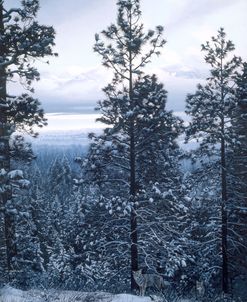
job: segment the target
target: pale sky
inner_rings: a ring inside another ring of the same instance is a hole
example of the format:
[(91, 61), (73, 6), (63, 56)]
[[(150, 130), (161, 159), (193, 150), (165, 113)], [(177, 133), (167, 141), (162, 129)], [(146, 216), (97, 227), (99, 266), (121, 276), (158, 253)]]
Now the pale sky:
[[(79, 124), (73, 123), (73, 128), (82, 128), (93, 121), (95, 116), (88, 117), (84, 115), (94, 113), (93, 109), (97, 101), (105, 96), (100, 90), (111, 81), (112, 74), (101, 66), (101, 58), (93, 52), (94, 36), (116, 20), (116, 0), (40, 0), (41, 8), (38, 17), (39, 23), (53, 26), (57, 32), (55, 49), (60, 57), (50, 59), (50, 65), (38, 63), (38, 67), (41, 73), (41, 79), (35, 86), (35, 95), (41, 101), (50, 121), (50, 126), (46, 129), (69, 129), (73, 113)], [(142, 20), (146, 29), (151, 29), (158, 25), (164, 26), (164, 37), (167, 41), (161, 55), (145, 68), (145, 72), (150, 74), (155, 73), (168, 91), (168, 108), (177, 111), (184, 111), (186, 94), (195, 90), (196, 84), (203, 81), (207, 75), (209, 66), (204, 63), (201, 45), (215, 35), (220, 27), (224, 27), (228, 39), (232, 40), (236, 47), (235, 53), (247, 61), (247, 41), (246, 37), (247, 23), (246, 13), (247, 9), (247, 0), (141, 0)], [(19, 0), (4, 0), (10, 6), (18, 6)], [(9, 86), (13, 91), (17, 90), (17, 84)], [(61, 118), (61, 114), (69, 114), (68, 119)], [(83, 113), (82, 121), (77, 117)]]

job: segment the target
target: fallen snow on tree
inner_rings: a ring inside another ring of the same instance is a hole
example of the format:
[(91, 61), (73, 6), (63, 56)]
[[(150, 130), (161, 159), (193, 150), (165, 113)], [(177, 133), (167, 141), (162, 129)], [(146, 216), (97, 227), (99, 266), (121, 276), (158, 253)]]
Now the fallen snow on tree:
[(9, 172), (8, 175), (9, 179), (19, 179), (23, 178), (23, 171), (21, 170), (13, 170)]

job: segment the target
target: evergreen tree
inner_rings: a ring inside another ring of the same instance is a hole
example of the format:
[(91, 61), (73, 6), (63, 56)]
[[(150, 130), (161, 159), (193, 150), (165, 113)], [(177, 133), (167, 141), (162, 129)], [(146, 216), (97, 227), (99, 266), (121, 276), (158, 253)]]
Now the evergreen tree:
[[(151, 190), (153, 182), (158, 182), (162, 178), (156, 167), (164, 166), (170, 149), (176, 148), (174, 140), (178, 135), (181, 127), (181, 121), (165, 110), (166, 98), (166, 92), (155, 76), (143, 76), (142, 69), (150, 60), (153, 54), (159, 55), (159, 49), (166, 43), (162, 38), (163, 27), (157, 26), (155, 31), (150, 30), (145, 34), (140, 19), (141, 13), (138, 0), (121, 0), (117, 2), (118, 8), (117, 24), (110, 25), (102, 34), (110, 44), (105, 44), (97, 33), (94, 50), (101, 55), (103, 65), (114, 70), (114, 79), (104, 90), (107, 98), (100, 102), (98, 108), (102, 115), (98, 120), (108, 126), (100, 136), (90, 135), (92, 142), (86, 163), (84, 168), (98, 186), (101, 193), (99, 200), (105, 204), (109, 213), (130, 216), (130, 249), (131, 271), (138, 270), (138, 243), (137, 220), (137, 209), (141, 199), (147, 200), (148, 196), (146, 192)], [(135, 289), (135, 282), (131, 274), (131, 289)]]
[[(39, 101), (27, 93), (25, 93), (20, 96), (13, 96), (7, 89), (7, 82), (13, 78), (19, 79), (24, 88), (32, 92), (33, 90), (31, 86), (33, 80), (39, 80), (39, 73), (33, 65), (34, 59), (54, 55), (52, 48), (54, 44), (54, 31), (52, 27), (44, 26), (38, 24), (36, 17), (39, 7), (39, 0), (33, 0), (29, 1), (23, 0), (20, 8), (6, 8), (3, 1), (0, 2), (0, 91), (0, 158), (1, 180), (1, 195), (0, 199), (1, 207), (0, 227), (1, 259), (1, 269), (8, 271), (12, 269), (11, 260), (16, 254), (14, 243), (14, 226), (13, 217), (5, 210), (5, 206), (8, 200), (11, 200), (11, 179), (10, 175), (14, 175), (11, 171), (10, 160), (10, 148), (9, 144), (10, 136), (14, 130), (19, 128), (24, 129), (32, 135), (36, 135), (32, 128), (33, 124), (42, 127), (46, 122)], [(21, 173), (16, 173), (15, 178), (21, 179)]]
[(205, 151), (212, 152), (219, 156), (221, 165), (221, 228), (222, 226), (221, 234), (222, 244), (221, 242), (222, 256), (222, 291), (227, 294), (229, 288), (228, 279), (228, 253), (227, 249), (228, 239), (228, 226), (227, 215), (228, 197), (227, 174), (229, 170), (226, 160), (227, 149), (232, 147), (234, 140), (234, 136), (232, 128), (232, 120), (233, 110), (236, 106), (236, 99), (233, 86), (237, 70), (241, 63), (241, 58), (234, 56), (229, 58), (230, 53), (234, 50), (234, 44), (230, 41), (226, 41), (226, 35), (222, 27), (218, 32), (217, 37), (212, 37), (212, 43), (207, 42), (205, 45), (202, 45), (202, 51), (206, 51), (205, 61), (211, 66), (210, 75), (205, 86), (199, 84), (195, 93), (187, 96), (186, 112), (193, 118), (187, 130), (187, 138), (196, 138), (200, 143), (201, 149)]
[[(44, 247), (46, 258), (45, 262), (48, 275), (48, 281), (51, 286), (60, 286), (62, 285), (67, 288), (77, 289), (80, 284), (79, 279), (83, 277), (78, 268), (78, 260), (81, 256), (82, 250), (76, 249), (77, 235), (82, 232), (81, 228), (83, 223), (83, 213), (81, 209), (82, 199), (80, 192), (74, 189), (72, 179), (72, 171), (68, 160), (64, 155), (62, 159), (56, 158), (49, 170), (47, 180), (44, 184), (43, 191), (45, 194), (45, 203), (46, 205), (45, 214), (42, 218), (44, 223), (46, 223), (46, 227), (42, 229), (43, 237), (44, 239), (41, 245)], [(44, 207), (41, 203), (39, 206), (41, 212)]]
[(16, 272), (12, 280), (12, 284), (16, 286), (21, 286), (21, 288), (26, 288), (38, 285), (39, 279), (44, 271), (44, 256), (42, 252), (41, 247), (37, 226), (35, 222), (36, 214), (33, 208), (33, 203), (30, 203), (29, 195), (25, 192), (26, 196), (20, 196), (20, 193), (17, 200), (15, 197), (15, 206), (14, 210), (15, 218), (15, 225), (16, 243), (17, 255), (13, 261)]
[[(88, 197), (81, 200), (81, 212), (83, 215), (75, 242), (75, 251), (77, 256), (75, 259), (76, 269), (80, 274), (87, 290), (101, 290), (107, 288), (112, 291), (116, 291), (115, 284), (115, 278), (121, 271), (121, 276), (124, 280), (119, 281), (119, 286), (118, 290), (122, 290), (127, 288), (128, 277), (129, 273), (129, 261), (122, 255), (130, 254), (129, 245), (125, 235), (128, 217), (119, 217), (118, 215), (110, 214), (111, 211), (109, 207), (107, 211), (103, 204), (95, 200), (90, 201)], [(117, 248), (120, 253), (117, 253)]]

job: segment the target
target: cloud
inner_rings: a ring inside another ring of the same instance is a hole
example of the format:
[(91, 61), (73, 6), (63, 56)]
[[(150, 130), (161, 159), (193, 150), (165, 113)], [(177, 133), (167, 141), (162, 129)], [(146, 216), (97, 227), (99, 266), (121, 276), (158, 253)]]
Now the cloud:
[(168, 23), (167, 27), (169, 27), (169, 29), (173, 28), (177, 29), (186, 24), (194, 22), (197, 20), (201, 21), (206, 17), (211, 14), (214, 14), (220, 11), (220, 12), (226, 8), (232, 5), (236, 5), (237, 2), (243, 2), (243, 0), (234, 0), (236, 1), (228, 0), (202, 0), (200, 1), (188, 0), (182, 2), (183, 5), (177, 3), (176, 6), (178, 10), (177, 11), (176, 16), (175, 14), (169, 23)]
[(42, 128), (41, 132), (51, 131), (56, 130), (64, 130), (68, 129), (72, 130), (101, 129), (104, 127), (101, 123), (95, 121), (100, 116), (97, 114), (72, 114), (52, 113), (54, 114), (49, 113), (51, 114), (46, 114), (46, 118), (48, 119), (48, 126), (43, 128)]
[[(35, 96), (40, 99), (46, 112), (92, 113), (97, 101), (104, 97), (101, 88), (111, 81), (112, 75), (100, 65), (101, 58), (91, 50), (94, 43), (94, 34), (101, 31), (116, 20), (116, 0), (40, 0), (41, 8), (38, 18), (41, 24), (53, 25), (57, 33), (56, 40), (56, 50), (59, 54), (58, 58), (51, 58), (51, 65), (36, 64), (41, 73), (41, 81), (35, 85), (36, 91)], [(240, 54), (245, 60), (246, 56), (246, 39), (244, 39), (246, 28), (246, 21), (245, 14), (247, 4), (246, 0), (202, 0), (198, 1), (192, 0), (141, 0), (141, 6), (144, 26), (152, 28), (158, 24), (164, 25), (165, 31), (165, 37), (168, 41), (164, 48), (164, 53), (157, 59), (152, 58), (152, 62), (145, 70), (148, 74), (156, 73), (168, 91), (168, 107), (177, 110), (183, 110), (185, 97), (188, 92), (194, 91), (197, 83), (203, 81), (207, 74), (209, 67), (204, 64), (203, 54), (200, 50), (200, 45), (206, 41), (213, 35), (217, 35), (217, 29), (221, 26), (225, 26), (227, 34), (240, 50)], [(10, 83), (10, 89), (12, 94), (19, 91), (16, 83)], [(9, 6), (19, 6), (19, 0), (7, 0)]]
[(184, 65), (172, 65), (164, 67), (164, 69), (167, 73), (168, 71), (171, 77), (172, 76), (176, 78), (192, 79), (199, 80), (205, 80), (205, 79), (208, 75), (208, 71), (205, 69), (201, 68), (196, 68)]
[(103, 69), (102, 67), (97, 67), (89, 69), (83, 69), (78, 66), (71, 65), (64, 72), (45, 72), (41, 74), (41, 79), (35, 86), (35, 90), (36, 94), (41, 101), (46, 112), (67, 112), (71, 113), (80, 112), (93, 112), (98, 100), (103, 98), (104, 96), (102, 89), (111, 79), (111, 74)]
[[(111, 79), (111, 74), (109, 74), (103, 69), (99, 68), (95, 68), (83, 71), (79, 68), (72, 67), (64, 73), (55, 75), (48, 73), (42, 75), (42, 79), (36, 88), (36, 94), (41, 101), (46, 112), (51, 113), (59, 112), (76, 113), (93, 113), (98, 100), (105, 98), (102, 89)], [(187, 92), (193, 91), (199, 81), (206, 78), (206, 70), (188, 65), (178, 63), (176, 64), (168, 64), (157, 67), (151, 67), (146, 69), (147, 74), (157, 74), (160, 81), (164, 83), (165, 87), (168, 91), (168, 105), (169, 109), (180, 110), (184, 110), (184, 103)]]

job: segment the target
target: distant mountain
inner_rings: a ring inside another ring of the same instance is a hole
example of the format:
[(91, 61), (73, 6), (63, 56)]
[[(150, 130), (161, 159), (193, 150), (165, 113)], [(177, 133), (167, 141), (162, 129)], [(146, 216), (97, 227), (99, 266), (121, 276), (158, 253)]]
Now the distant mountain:
[[(88, 134), (91, 132), (99, 133), (103, 130), (97, 129), (68, 130), (50, 131), (42, 131), (37, 138), (31, 140), (33, 147), (35, 148), (41, 145), (45, 148), (45, 146), (65, 148), (75, 146), (82, 146), (84, 150), (88, 147), (89, 143)], [(198, 148), (198, 142), (194, 141), (190, 141), (190, 142), (184, 145), (184, 135), (181, 135), (178, 139), (178, 143), (181, 148), (188, 151), (189, 150)]]
[(62, 146), (66, 147), (67, 146), (78, 145), (86, 147), (89, 145), (88, 133), (93, 132), (99, 132), (99, 130), (97, 129), (84, 129), (82, 130), (65, 130), (41, 132), (37, 138), (31, 140), (33, 146), (46, 145), (53, 146)]

